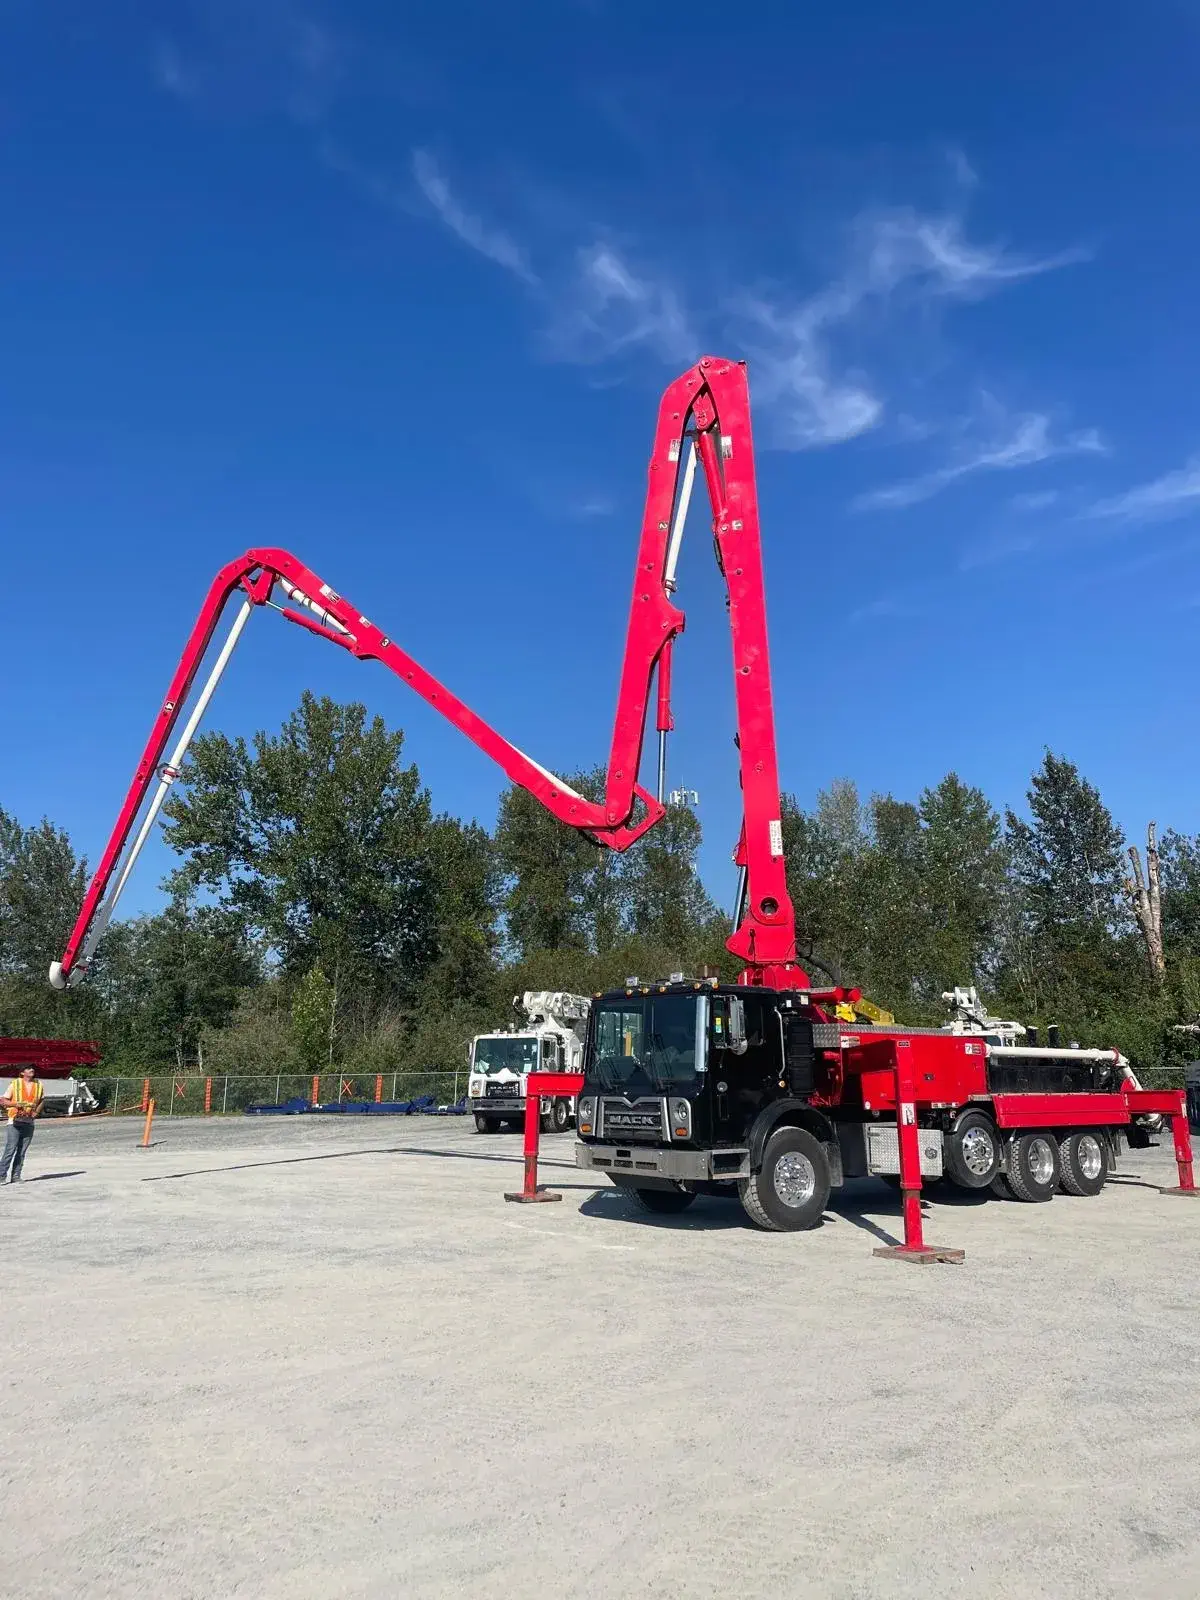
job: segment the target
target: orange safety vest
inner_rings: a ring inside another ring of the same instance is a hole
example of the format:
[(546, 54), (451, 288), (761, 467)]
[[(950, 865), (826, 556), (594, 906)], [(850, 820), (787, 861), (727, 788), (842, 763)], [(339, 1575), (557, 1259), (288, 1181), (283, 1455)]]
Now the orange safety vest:
[(11, 1122), (17, 1119), (23, 1107), (37, 1108), (43, 1098), (43, 1090), (40, 1081), (35, 1078), (32, 1083), (27, 1084), (21, 1076), (12, 1081), (9, 1094), (16, 1103), (8, 1107), (8, 1120)]

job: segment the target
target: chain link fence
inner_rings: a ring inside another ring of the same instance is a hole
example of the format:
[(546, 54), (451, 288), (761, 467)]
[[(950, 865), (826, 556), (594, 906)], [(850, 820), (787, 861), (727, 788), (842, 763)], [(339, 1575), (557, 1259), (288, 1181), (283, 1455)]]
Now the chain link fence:
[(238, 1114), (253, 1106), (276, 1106), (299, 1100), (310, 1105), (361, 1103), (401, 1103), (432, 1095), (438, 1107), (456, 1105), (466, 1089), (466, 1073), (432, 1070), (421, 1072), (359, 1073), (347, 1069), (317, 1074), (242, 1074), (232, 1075), (174, 1074), (87, 1076), (85, 1080), (101, 1111), (116, 1115), (142, 1113), (153, 1098), (157, 1116)]

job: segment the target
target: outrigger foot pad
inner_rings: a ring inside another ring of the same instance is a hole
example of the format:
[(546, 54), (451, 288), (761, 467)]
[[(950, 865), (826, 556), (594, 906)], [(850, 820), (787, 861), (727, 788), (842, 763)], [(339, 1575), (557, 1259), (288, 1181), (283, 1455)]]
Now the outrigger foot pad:
[(922, 1265), (939, 1263), (950, 1264), (961, 1264), (965, 1258), (965, 1249), (929, 1245), (917, 1247), (913, 1246), (898, 1245), (874, 1248), (873, 1253), (875, 1257)]

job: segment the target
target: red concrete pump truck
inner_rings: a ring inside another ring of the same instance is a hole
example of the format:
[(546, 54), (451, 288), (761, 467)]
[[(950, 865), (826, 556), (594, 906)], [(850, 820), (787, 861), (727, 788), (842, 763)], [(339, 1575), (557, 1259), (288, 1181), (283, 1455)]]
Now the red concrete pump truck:
[[(51, 982), (61, 988), (84, 973), (246, 621), (255, 607), (267, 607), (363, 660), (383, 661), (563, 823), (620, 852), (664, 817), (666, 735), (672, 728), (670, 659), (686, 618), (674, 603), (677, 563), (697, 467), (711, 499), (717, 563), (727, 585), (744, 815), (735, 857), (740, 880), (729, 948), (744, 966), (735, 984), (677, 974), (597, 995), (589, 1019), (578, 1113), (577, 1163), (627, 1189), (650, 1211), (681, 1211), (699, 1192), (737, 1194), (755, 1224), (774, 1231), (813, 1227), (842, 1177), (876, 1172), (901, 1178), (908, 1251), (920, 1245), (921, 1174), (974, 1190), (997, 1186), (1024, 1202), (1100, 1192), (1122, 1143), (1144, 1145), (1166, 1117), (1172, 1124), (1181, 1191), (1194, 1192), (1183, 1094), (1142, 1091), (1117, 1052), (1018, 1046), (977, 1034), (846, 1023), (836, 1009), (860, 998), (858, 990), (814, 986), (797, 959), (794, 915), (786, 884), (759, 517), (745, 364), (706, 357), (667, 387), (658, 414), (604, 801), (590, 802), (499, 735), (338, 593), (286, 550), (254, 548), (217, 574), (185, 648), (62, 958), (50, 968)], [(240, 602), (226, 638), (165, 764), (163, 758), (228, 600)], [(656, 792), (638, 783), (652, 690), (659, 738)]]

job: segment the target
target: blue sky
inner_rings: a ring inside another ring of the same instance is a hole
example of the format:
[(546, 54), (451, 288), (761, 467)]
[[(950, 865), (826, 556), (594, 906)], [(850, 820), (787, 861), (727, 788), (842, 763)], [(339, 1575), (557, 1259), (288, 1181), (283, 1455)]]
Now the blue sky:
[[(1077, 760), (1126, 827), (1200, 828), (1200, 771), (1193, 749), (1200, 570), (1200, 433), (1194, 264), (1200, 244), (1200, 6), (1181, 3), (1071, 5), (693, 4), (686, 13), (625, 0), (397, 6), (300, 0), (0, 0), (0, 523), (7, 601), (0, 637), (0, 803), (30, 822), (47, 813), (95, 860), (201, 595), (218, 566), (251, 544), (281, 544), (301, 556), (532, 755), (563, 773), (606, 756), (650, 434), (663, 385), (704, 350), (751, 360), (783, 783), (806, 804), (835, 776), (908, 798), (950, 769), (1018, 807), (1045, 744)], [(232, 733), (278, 724), (304, 688), (363, 700), (401, 726), (438, 807), (492, 821), (499, 784), (487, 761), (388, 676), (258, 614), (208, 720)], [(679, 649), (671, 781), (699, 789), (709, 886), (726, 898), (737, 809), (728, 642), (706, 527), (694, 513), (679, 597), (690, 619)], [(130, 904), (152, 906), (162, 849), (141, 873)]]

